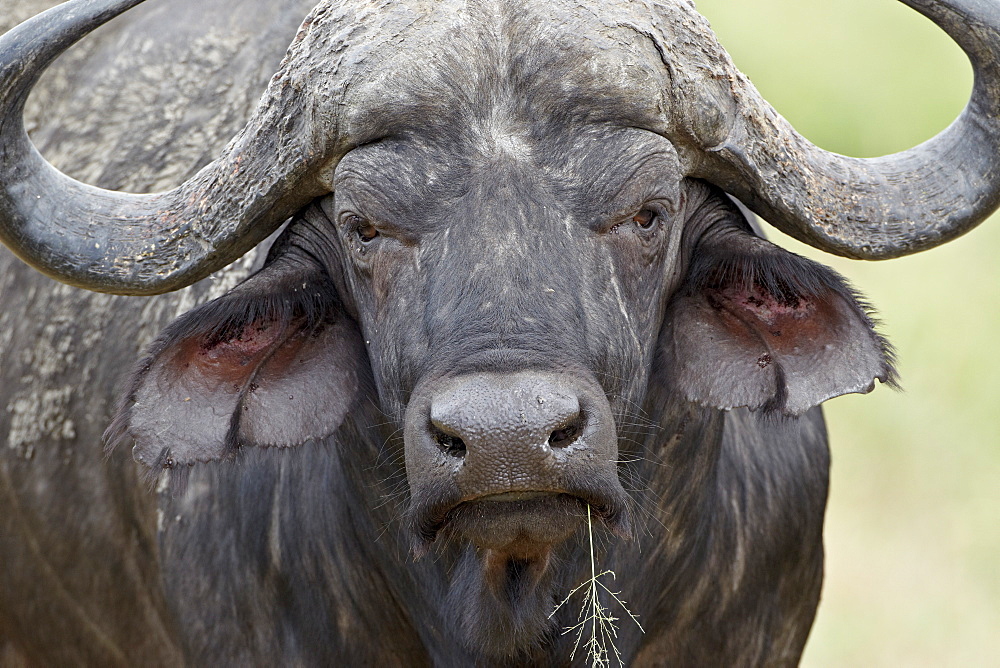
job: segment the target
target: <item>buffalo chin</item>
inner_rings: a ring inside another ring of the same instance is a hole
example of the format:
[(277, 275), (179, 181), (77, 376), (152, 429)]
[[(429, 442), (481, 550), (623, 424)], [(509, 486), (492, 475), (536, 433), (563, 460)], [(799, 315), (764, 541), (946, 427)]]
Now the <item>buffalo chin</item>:
[(588, 507), (595, 521), (622, 538), (629, 535), (629, 523), (625, 494), (619, 485), (591, 484), (588, 488), (573, 486), (570, 491), (506, 490), (463, 500), (445, 498), (415, 503), (411, 510), (415, 557), (429, 553), (433, 545), (457, 559), (448, 569), (449, 577), (444, 609), (448, 628), (454, 639), (472, 653), (474, 665), (545, 665), (553, 644), (561, 643), (558, 625), (552, 614), (558, 601), (567, 594), (566, 568), (570, 554), (579, 553), (580, 540), (584, 540)]
[(451, 625), (465, 646), (501, 663), (531, 662), (532, 653), (550, 641), (556, 632), (551, 616), (555, 594), (551, 562), (554, 549), (578, 531), (586, 517), (585, 501), (567, 494), (521, 492), (494, 495), (463, 503), (453, 509), (443, 530), (449, 539), (462, 542), (460, 563), (453, 569), (446, 607), (452, 616)]

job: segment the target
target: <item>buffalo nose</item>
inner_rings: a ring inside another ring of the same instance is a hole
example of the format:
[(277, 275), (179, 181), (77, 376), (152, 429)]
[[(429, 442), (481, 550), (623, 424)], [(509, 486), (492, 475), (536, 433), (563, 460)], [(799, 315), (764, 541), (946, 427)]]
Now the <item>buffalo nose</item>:
[(537, 452), (544, 455), (551, 448), (563, 448), (574, 442), (583, 431), (583, 418), (578, 397), (570, 390), (548, 380), (532, 378), (509, 383), (486, 383), (473, 380), (456, 386), (434, 399), (431, 406), (431, 422), (435, 440), (447, 454), (464, 458), (469, 451), (486, 454), (497, 448), (507, 454)]
[(453, 461), (462, 459), (458, 482), (466, 493), (545, 488), (555, 481), (547, 473), (559, 468), (571, 452), (586, 446), (584, 436), (588, 429), (587, 420), (577, 391), (557, 376), (536, 374), (507, 376), (488, 374), (479, 374), (465, 377), (436, 393), (430, 401), (430, 435), (442, 453)]
[(430, 381), (415, 389), (405, 415), (404, 452), (414, 526), (421, 540), (431, 542), (442, 527), (449, 526), (479, 546), (507, 545), (522, 538), (545, 543), (558, 542), (582, 515), (569, 511), (581, 502), (594, 506), (606, 521), (622, 530), (628, 523), (624, 512), (626, 495), (617, 476), (617, 439), (611, 407), (600, 387), (592, 379), (565, 373), (530, 370), (508, 374), (483, 372)]

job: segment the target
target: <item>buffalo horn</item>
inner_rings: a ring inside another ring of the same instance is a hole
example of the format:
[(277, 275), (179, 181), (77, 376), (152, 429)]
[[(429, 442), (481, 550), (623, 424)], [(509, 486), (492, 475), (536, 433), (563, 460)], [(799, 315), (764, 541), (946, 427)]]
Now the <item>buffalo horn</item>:
[(302, 91), (275, 76), (248, 125), (230, 142), (221, 156), (177, 188), (159, 194), (130, 194), (99, 189), (79, 182), (58, 171), (39, 154), (29, 140), (23, 122), (24, 104), (33, 86), (50, 62), (89, 32), (143, 0), (72, 0), (48, 10), (0, 37), (0, 240), (30, 265), (59, 280), (96, 291), (120, 294), (157, 294), (185, 287), (240, 257), (280, 225), (291, 213), (322, 193), (319, 185), (307, 180), (327, 158), (324, 148), (311, 145), (308, 124), (288, 121), (303, 117)]
[(696, 141), (689, 175), (707, 179), (733, 193), (780, 230), (819, 249), (856, 259), (883, 259), (902, 256), (934, 247), (971, 230), (1000, 205), (1000, 3), (995, 0), (900, 0), (941, 26), (968, 55), (976, 75), (972, 97), (961, 116), (948, 128), (924, 144), (900, 153), (874, 159), (856, 159), (824, 151), (803, 138), (769, 105), (723, 51), (706, 26), (689, 14), (672, 29), (696, 34), (696, 43), (707, 50), (690, 67), (678, 62), (672, 71), (675, 93), (683, 116), (682, 131)]

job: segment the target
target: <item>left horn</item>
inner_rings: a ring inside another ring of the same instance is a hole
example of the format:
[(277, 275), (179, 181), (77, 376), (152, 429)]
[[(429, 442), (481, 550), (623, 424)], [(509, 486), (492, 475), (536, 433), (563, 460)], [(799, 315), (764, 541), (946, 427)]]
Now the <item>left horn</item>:
[(316, 145), (309, 122), (304, 92), (277, 76), (272, 81), (251, 121), (226, 148), (222, 156), (175, 189), (164, 193), (139, 195), (104, 190), (78, 182), (54, 168), (33, 147), (23, 125), (23, 109), (27, 97), (45, 68), (70, 46), (96, 28), (144, 0), (71, 0), (35, 17), (0, 37), (0, 239), (28, 264), (61, 281), (91, 290), (120, 294), (155, 294), (183, 288), (234, 261), (277, 228), (288, 216), (324, 191), (319, 184), (308, 179), (329, 156), (334, 140)]
[(1000, 3), (995, 0), (901, 0), (945, 30), (969, 56), (976, 75), (972, 98), (956, 122), (926, 143), (901, 153), (874, 159), (853, 159), (821, 150), (797, 133), (763, 98), (735, 67), (701, 17), (695, 19), (690, 9), (680, 9), (683, 19), (674, 28), (688, 34), (674, 42), (699, 44), (704, 51), (691, 59), (698, 67), (675, 63), (674, 89), (686, 134), (696, 141), (689, 175), (704, 178), (733, 193), (780, 230), (819, 249), (856, 259), (887, 259), (935, 247), (974, 228), (1000, 205)]

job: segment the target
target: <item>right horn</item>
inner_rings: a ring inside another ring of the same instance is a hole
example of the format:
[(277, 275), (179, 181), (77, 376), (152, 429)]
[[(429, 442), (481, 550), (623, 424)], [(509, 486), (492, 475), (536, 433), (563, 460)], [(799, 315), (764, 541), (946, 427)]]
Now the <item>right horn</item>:
[(700, 33), (697, 43), (707, 45), (695, 68), (677, 62), (672, 73), (682, 117), (682, 131), (697, 141), (689, 175), (709, 180), (735, 195), (778, 229), (816, 248), (855, 259), (885, 259), (907, 255), (942, 244), (974, 228), (1000, 205), (1000, 3), (996, 0), (901, 0), (943, 28), (968, 55), (976, 75), (972, 97), (961, 116), (948, 128), (924, 144), (900, 153), (873, 159), (850, 158), (822, 150), (805, 139), (766, 102), (718, 44), (703, 22), (685, 21), (683, 31)]
[[(185, 287), (237, 259), (282, 224), (287, 217), (325, 191), (315, 176), (320, 167), (336, 160), (337, 132), (317, 125), (314, 100), (318, 95), (308, 87), (310, 60), (305, 52), (327, 6), (323, 2), (303, 25), (278, 74), (274, 76), (249, 124), (230, 142), (220, 157), (175, 189), (163, 193), (138, 195), (104, 190), (78, 182), (54, 168), (34, 149), (23, 126), (23, 107), (32, 87), (48, 65), (77, 40), (143, 0), (71, 0), (40, 14), (0, 37), (0, 239), (28, 264), (53, 277), (76, 286), (117, 294), (156, 294)], [(335, 99), (348, 73), (342, 72), (322, 82), (326, 93)]]

